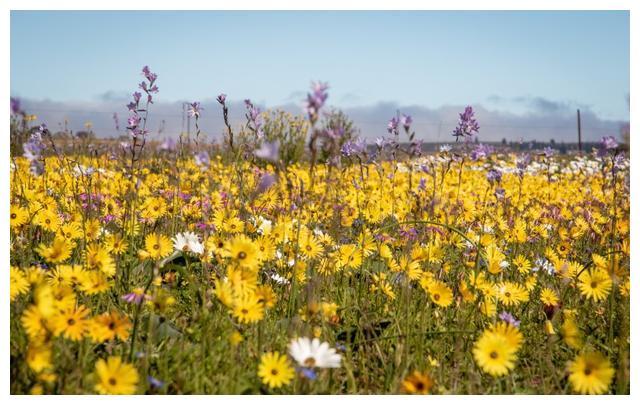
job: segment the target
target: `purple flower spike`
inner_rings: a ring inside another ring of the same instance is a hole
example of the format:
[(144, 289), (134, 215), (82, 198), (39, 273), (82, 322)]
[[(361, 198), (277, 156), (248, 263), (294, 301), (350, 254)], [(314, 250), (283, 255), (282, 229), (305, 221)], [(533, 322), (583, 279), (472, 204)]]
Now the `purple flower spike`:
[(323, 107), (328, 97), (328, 93), (327, 91), (329, 87), (327, 83), (319, 82), (312, 82), (312, 92), (307, 94), (306, 106), (305, 109), (312, 124), (316, 122), (319, 116), (320, 109)]
[(605, 136), (601, 139), (597, 154), (598, 157), (602, 157), (606, 155), (609, 151), (614, 150), (618, 147), (618, 143), (616, 140), (613, 136)]
[(479, 126), (474, 116), (474, 112), (471, 106), (467, 106), (464, 111), (465, 112), (459, 114), (459, 118), (458, 125), (454, 130), (452, 135), (457, 138), (461, 137), (466, 138), (471, 138), (472, 134), (477, 134), (479, 130)]

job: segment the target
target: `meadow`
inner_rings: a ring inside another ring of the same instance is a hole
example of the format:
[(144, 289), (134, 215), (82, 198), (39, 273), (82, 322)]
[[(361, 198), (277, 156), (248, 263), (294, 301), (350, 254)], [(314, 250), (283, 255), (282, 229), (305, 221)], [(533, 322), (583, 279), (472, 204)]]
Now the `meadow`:
[(326, 108), (328, 86), (313, 84), (304, 115), (260, 110), (246, 99), (246, 123), (236, 128), (228, 122), (227, 95), (218, 96), (220, 111), (227, 125), (222, 143), (211, 143), (197, 125), (203, 111), (195, 101), (188, 110), (196, 123), (195, 135), (159, 142), (145, 127), (158, 93), (157, 76), (145, 66), (143, 80), (128, 107), (127, 140), (120, 143), (70, 137), (63, 143), (12, 100), (10, 191), (11, 394), (559, 394), (629, 394), (630, 325), (629, 160), (613, 137), (604, 136), (599, 149), (562, 157), (551, 148), (519, 154), (493, 149), (473, 140), (483, 134), (470, 106), (462, 112), (449, 144), (424, 156), (410, 117), (399, 113), (388, 122), (388, 136), (371, 145), (358, 137), (348, 117)]

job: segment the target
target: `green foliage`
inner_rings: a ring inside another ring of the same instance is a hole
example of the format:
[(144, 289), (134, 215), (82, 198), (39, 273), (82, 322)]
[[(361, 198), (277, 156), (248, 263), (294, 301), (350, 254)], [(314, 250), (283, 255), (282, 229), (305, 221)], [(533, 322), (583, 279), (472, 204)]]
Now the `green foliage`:
[(308, 122), (300, 115), (296, 115), (280, 110), (268, 111), (262, 114), (264, 121), (263, 127), (266, 141), (271, 142), (277, 141), (280, 145), (280, 158), (285, 165), (296, 163), (301, 161), (304, 155), (306, 139), (309, 127)]

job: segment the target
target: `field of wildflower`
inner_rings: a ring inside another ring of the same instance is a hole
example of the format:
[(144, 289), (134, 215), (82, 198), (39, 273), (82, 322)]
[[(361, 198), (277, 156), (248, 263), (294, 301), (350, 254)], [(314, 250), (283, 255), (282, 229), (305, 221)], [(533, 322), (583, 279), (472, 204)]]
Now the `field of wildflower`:
[[(220, 111), (204, 111), (196, 101), (188, 109), (196, 124), (196, 135), (160, 142), (146, 128), (158, 90), (158, 76), (144, 67), (143, 80), (128, 106), (127, 141), (56, 137), (12, 100), (10, 183), (10, 385), (12, 394), (511, 394), (629, 394), (630, 323), (629, 160), (613, 137), (604, 136), (599, 149), (566, 156), (549, 149), (518, 154), (472, 141), (483, 134), (470, 106), (461, 113), (449, 145), (425, 156), (413, 131), (411, 117), (399, 113), (388, 122), (388, 136), (371, 144), (356, 136), (348, 116), (325, 108), (329, 86), (316, 82), (308, 95), (305, 115), (260, 110), (246, 99), (246, 123), (237, 129), (228, 121), (227, 95), (218, 96)], [(201, 133), (197, 120), (204, 113), (224, 115), (226, 126), (223, 142), (213, 143)]]

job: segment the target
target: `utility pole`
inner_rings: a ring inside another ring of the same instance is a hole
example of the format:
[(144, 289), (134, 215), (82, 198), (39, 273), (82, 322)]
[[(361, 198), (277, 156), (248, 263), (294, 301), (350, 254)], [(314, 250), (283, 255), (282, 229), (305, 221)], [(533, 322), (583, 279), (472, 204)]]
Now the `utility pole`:
[(581, 128), (581, 122), (580, 111), (581, 110), (577, 109), (577, 120), (578, 140), (578, 150), (580, 155), (582, 155), (582, 147)]

